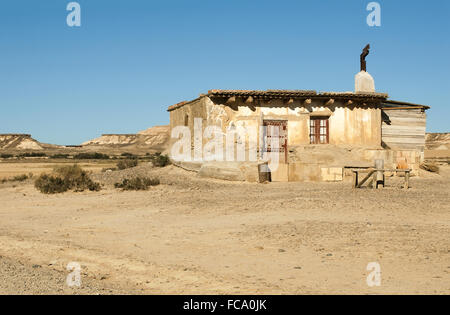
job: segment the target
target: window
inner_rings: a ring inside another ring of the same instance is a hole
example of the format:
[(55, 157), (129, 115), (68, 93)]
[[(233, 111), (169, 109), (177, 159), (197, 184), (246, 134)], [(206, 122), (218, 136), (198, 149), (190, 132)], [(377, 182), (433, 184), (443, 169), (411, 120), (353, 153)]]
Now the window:
[(310, 143), (313, 144), (328, 144), (329, 142), (329, 118), (327, 117), (311, 117), (310, 120)]

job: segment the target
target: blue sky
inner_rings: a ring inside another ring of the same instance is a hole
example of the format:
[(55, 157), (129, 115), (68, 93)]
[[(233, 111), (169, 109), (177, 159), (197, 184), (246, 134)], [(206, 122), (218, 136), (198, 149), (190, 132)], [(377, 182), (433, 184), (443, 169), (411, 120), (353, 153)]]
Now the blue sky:
[(77, 144), (105, 133), (133, 133), (151, 126), (168, 123), (167, 107), (180, 101), (194, 98), (210, 89), (311, 89), (321, 91), (350, 91), (354, 89), (354, 76), (359, 70), (359, 55), (365, 44), (370, 43), (372, 48), (368, 61), (368, 70), (375, 79), (377, 91), (389, 93), (391, 99), (407, 101), (430, 105), (428, 128), (429, 132), (449, 132), (450, 48), (450, 0), (421, 1), (391, 0), (380, 1), (382, 14), (381, 27), (369, 27), (366, 23), (368, 0), (310, 0), (306, 1), (262, 0), (131, 0), (127, 1), (81, 0), (81, 27), (70, 28), (66, 23), (68, 0), (3, 0), (0, 5), (0, 133), (30, 133), (41, 142), (64, 144)]

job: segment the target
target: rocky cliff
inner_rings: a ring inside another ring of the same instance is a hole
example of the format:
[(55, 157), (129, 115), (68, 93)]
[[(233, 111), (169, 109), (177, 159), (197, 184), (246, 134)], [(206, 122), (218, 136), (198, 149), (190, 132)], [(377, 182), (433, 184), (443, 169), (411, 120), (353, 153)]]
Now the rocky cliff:
[(156, 126), (140, 132), (136, 134), (105, 134), (100, 137), (86, 142), (81, 145), (86, 146), (95, 146), (118, 147), (126, 147), (142, 149), (146, 148), (150, 149), (159, 150), (163, 150), (167, 149), (169, 141), (169, 126)]
[(450, 150), (450, 133), (430, 133), (426, 135), (426, 149), (429, 150)]
[(28, 134), (0, 134), (0, 149), (3, 150), (43, 150), (45, 146), (34, 139)]

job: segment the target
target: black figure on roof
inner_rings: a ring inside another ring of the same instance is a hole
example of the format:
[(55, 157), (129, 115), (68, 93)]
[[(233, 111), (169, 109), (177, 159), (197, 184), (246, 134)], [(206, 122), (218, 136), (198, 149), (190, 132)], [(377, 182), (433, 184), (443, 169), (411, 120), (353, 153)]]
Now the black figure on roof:
[(365, 58), (369, 55), (370, 45), (369, 43), (363, 50), (363, 51), (360, 57), (361, 65), (361, 71), (365, 71), (366, 73), (367, 69), (366, 62)]

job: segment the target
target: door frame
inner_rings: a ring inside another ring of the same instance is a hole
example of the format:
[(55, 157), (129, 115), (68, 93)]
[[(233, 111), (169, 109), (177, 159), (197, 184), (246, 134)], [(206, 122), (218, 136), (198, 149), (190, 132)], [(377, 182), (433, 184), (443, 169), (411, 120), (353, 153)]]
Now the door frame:
[[(283, 149), (284, 153), (284, 164), (288, 163), (288, 120), (278, 119), (263, 119), (263, 127), (275, 126), (279, 126), (283, 128), (280, 131), (280, 136), (279, 134), (280, 143), (280, 147), (278, 150), (279, 153), (282, 153), (280, 149)], [(272, 152), (270, 148), (269, 150), (271, 151), (267, 151), (267, 135), (264, 135), (263, 138), (264, 143), (263, 148), (264, 152)], [(268, 129), (264, 130), (267, 134), (268, 130)]]

